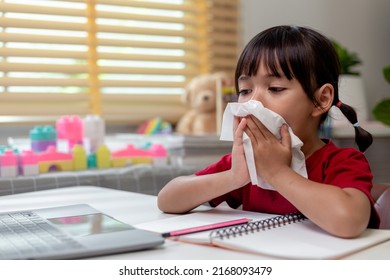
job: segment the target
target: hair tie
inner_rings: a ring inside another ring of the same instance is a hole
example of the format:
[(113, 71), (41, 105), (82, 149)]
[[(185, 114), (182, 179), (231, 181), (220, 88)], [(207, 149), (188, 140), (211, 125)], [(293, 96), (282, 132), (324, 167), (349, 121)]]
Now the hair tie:
[(342, 104), (343, 103), (339, 100), (336, 104), (336, 107), (340, 108)]
[(353, 124), (353, 127), (357, 127), (355, 128), (359, 127), (360, 127), (360, 126), (359, 122), (357, 122)]

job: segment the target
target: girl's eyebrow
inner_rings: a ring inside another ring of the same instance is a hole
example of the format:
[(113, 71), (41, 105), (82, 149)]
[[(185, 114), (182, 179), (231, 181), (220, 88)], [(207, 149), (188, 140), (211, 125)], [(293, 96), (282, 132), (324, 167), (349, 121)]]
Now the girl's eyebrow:
[[(283, 75), (281, 76), (270, 73), (266, 73), (268, 74), (263, 75), (262, 79), (283, 79), (286, 77)], [(251, 77), (246, 75), (242, 75), (238, 78), (238, 82), (242, 81), (246, 81), (251, 79)]]
[(250, 79), (250, 77), (246, 75), (241, 75), (238, 79), (238, 81), (245, 81)]

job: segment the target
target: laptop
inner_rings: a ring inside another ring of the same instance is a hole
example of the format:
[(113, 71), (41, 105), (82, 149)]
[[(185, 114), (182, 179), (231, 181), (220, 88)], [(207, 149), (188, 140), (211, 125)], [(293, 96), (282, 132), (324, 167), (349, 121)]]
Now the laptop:
[(150, 249), (158, 246), (164, 243), (164, 239), (160, 234), (151, 232), (133, 227), (99, 211), (86, 204), (73, 205), (13, 212), (0, 213), (0, 259), (74, 259)]

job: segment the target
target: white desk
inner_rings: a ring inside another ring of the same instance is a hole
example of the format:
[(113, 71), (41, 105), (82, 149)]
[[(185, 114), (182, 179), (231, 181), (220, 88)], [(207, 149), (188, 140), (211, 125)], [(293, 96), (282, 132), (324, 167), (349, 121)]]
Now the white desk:
[[(120, 220), (133, 225), (155, 220), (167, 218), (174, 215), (165, 214), (160, 212), (156, 205), (156, 197), (147, 195), (99, 187), (83, 186), (74, 187), (33, 192), (0, 197), (0, 212), (7, 211), (57, 206), (81, 203), (86, 203)], [(271, 258), (261, 256), (213, 247), (188, 244), (167, 240), (164, 245), (155, 249), (131, 253), (103, 256), (95, 259), (108, 259), (161, 260), (172, 260), (176, 259), (197, 260), (219, 260), (228, 259), (232, 260), (255, 259), (269, 259)], [(347, 259), (390, 259), (390, 241), (383, 243), (349, 256)]]

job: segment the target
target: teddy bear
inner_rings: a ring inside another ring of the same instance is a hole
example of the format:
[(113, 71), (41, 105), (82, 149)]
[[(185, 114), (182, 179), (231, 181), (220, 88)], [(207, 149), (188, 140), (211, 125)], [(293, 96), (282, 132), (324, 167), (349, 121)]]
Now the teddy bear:
[(190, 107), (190, 108), (181, 118), (177, 124), (176, 128), (176, 132), (186, 135), (194, 135), (211, 134), (217, 132), (217, 117), (216, 113), (217, 103), (217, 81), (221, 80), (223, 86), (227, 84), (231, 84), (231, 79), (226, 72), (217, 72), (215, 73), (203, 74), (192, 78), (186, 87), (185, 92), (182, 97), (182, 101)]

